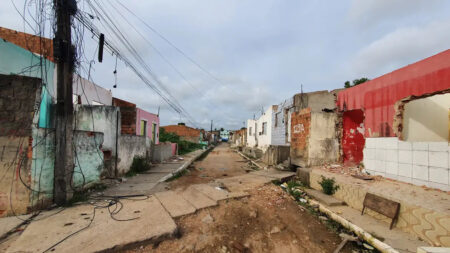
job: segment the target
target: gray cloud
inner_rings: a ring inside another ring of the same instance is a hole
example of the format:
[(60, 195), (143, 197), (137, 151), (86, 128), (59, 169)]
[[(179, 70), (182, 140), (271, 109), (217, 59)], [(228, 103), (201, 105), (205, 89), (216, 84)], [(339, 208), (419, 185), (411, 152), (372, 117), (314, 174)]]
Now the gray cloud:
[(422, 26), (417, 26), (398, 29), (373, 42), (366, 47), (360, 50), (353, 60), (352, 66), (356, 76), (368, 76), (375, 77), (384, 73), (392, 71), (408, 63), (412, 63), (435, 54), (441, 51), (449, 49), (450, 41), (450, 20), (435, 22)]

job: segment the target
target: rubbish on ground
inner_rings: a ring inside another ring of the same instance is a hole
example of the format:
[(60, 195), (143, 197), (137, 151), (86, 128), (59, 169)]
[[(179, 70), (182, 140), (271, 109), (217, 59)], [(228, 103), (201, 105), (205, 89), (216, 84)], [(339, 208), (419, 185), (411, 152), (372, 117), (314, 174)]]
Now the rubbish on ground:
[(354, 236), (349, 235), (344, 233), (342, 233), (338, 235), (343, 239), (342, 241), (338, 246), (333, 253), (339, 253), (341, 250), (345, 245), (348, 241), (356, 241), (358, 238)]
[(375, 248), (370, 245), (366, 243), (363, 243), (363, 245), (366, 249), (373, 250), (375, 250), (373, 249)]
[(202, 222), (208, 224), (212, 223), (213, 221), (214, 223), (214, 220), (210, 214), (207, 214), (203, 219), (202, 217)]
[(276, 226), (272, 228), (270, 232), (270, 234), (273, 234), (281, 232), (280, 228)]
[(285, 189), (289, 188), (288, 187), (287, 183), (286, 182), (280, 185), (280, 186)]
[(307, 200), (302, 198), (298, 200), (302, 203), (307, 203)]

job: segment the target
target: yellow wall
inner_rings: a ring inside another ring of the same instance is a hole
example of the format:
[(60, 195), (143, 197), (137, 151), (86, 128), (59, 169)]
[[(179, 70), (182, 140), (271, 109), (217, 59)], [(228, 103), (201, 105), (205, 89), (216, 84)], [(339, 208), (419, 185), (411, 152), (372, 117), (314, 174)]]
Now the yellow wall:
[(404, 114), (403, 123), (404, 125), (403, 134), (405, 141), (449, 141), (449, 119), (450, 97), (450, 93), (446, 94), (436, 95), (430, 97), (414, 100), (406, 104)]

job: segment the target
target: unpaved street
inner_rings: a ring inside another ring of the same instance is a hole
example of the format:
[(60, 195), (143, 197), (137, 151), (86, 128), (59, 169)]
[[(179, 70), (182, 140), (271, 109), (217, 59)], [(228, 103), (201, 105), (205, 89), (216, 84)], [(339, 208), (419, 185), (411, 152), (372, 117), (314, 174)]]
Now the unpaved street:
[[(179, 227), (179, 238), (162, 241), (158, 246), (152, 245), (144, 246), (128, 252), (278, 252), (333, 252), (341, 240), (336, 232), (332, 231), (316, 217), (300, 206), (285, 192), (278, 186), (270, 183), (248, 191), (250, 196), (239, 199), (223, 201), (217, 206), (201, 210), (194, 214), (181, 217), (175, 221)], [(251, 169), (244, 159), (235, 152), (228, 148), (228, 144), (222, 144), (217, 147), (204, 159), (195, 163), (188, 174), (171, 182), (171, 188), (184, 188), (191, 184), (208, 182), (213, 179), (244, 174)], [(352, 252), (353, 245), (349, 244), (340, 252)]]
[(190, 185), (194, 184), (205, 183), (212, 181), (215, 179), (236, 176), (252, 171), (252, 169), (248, 166), (247, 161), (238, 154), (230, 149), (228, 143), (223, 143), (213, 149), (204, 159), (194, 162), (187, 174), (180, 178), (171, 182), (170, 185), (171, 189), (181, 188), (185, 188)]

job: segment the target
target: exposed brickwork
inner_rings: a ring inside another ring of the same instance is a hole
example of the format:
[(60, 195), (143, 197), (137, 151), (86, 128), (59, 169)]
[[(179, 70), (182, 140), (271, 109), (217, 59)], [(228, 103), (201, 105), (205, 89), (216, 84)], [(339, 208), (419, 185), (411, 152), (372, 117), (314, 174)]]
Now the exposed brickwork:
[[(0, 159), (0, 174), (5, 176), (4, 181), (0, 180), (0, 217), (12, 214), (11, 205), (14, 205), (14, 212), (18, 214), (25, 214), (30, 206), (30, 192), (21, 182), (22, 179), (27, 185), (31, 185), (31, 163), (33, 155), (33, 145), (32, 130), (33, 118), (39, 107), (39, 100), (41, 92), (41, 80), (36, 78), (11, 75), (0, 75), (0, 148), (1, 152)], [(11, 192), (13, 193), (10, 197)]]
[(136, 135), (136, 121), (137, 113), (136, 104), (131, 103), (117, 98), (113, 98), (112, 103), (113, 101), (113, 106), (117, 106), (120, 107), (121, 121), (121, 134)]
[(33, 35), (12, 30), (5, 28), (0, 27), (0, 38), (34, 53), (41, 55), (50, 60), (54, 62), (53, 51), (53, 44), (52, 39), (45, 38), (38, 36)]
[(200, 139), (201, 133), (202, 132), (198, 129), (193, 128), (182, 125), (171, 125), (167, 126), (160, 127), (167, 131), (165, 132), (173, 133), (177, 134), (183, 140), (189, 141), (191, 142), (198, 143)]
[(291, 158), (295, 157), (296, 158), (302, 158), (306, 160), (308, 156), (308, 144), (310, 134), (311, 116), (311, 108), (301, 109), (299, 112), (293, 112), (291, 116)]
[(36, 98), (40, 96), (41, 87), (41, 83), (40, 79), (28, 77), (11, 75), (0, 75), (0, 136), (31, 136), (31, 128), (34, 114), (37, 109), (38, 111), (38, 103), (36, 103)]

